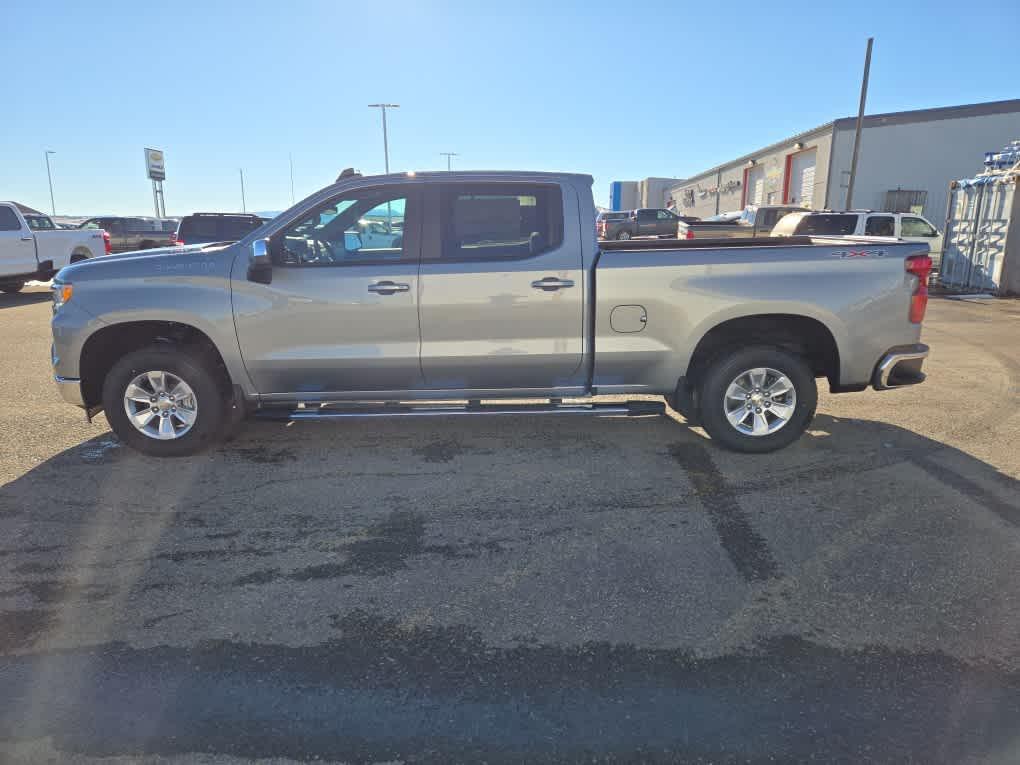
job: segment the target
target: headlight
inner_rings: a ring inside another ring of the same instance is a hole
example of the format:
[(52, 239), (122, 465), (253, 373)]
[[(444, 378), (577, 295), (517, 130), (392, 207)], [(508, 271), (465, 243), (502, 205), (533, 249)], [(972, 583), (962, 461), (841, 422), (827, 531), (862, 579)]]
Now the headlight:
[(54, 312), (71, 299), (73, 294), (73, 284), (54, 281), (51, 288), (53, 297), (53, 308)]

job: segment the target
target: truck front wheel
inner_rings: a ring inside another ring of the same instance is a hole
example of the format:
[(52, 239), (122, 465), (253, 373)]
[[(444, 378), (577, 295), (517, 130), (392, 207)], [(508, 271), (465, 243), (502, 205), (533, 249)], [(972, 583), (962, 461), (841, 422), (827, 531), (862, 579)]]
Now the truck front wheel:
[(11, 294), (19, 293), (24, 286), (24, 282), (7, 282), (5, 283), (0, 283), (0, 292)]
[(799, 438), (813, 418), (817, 402), (817, 388), (811, 368), (803, 358), (780, 348), (762, 345), (738, 349), (718, 357), (710, 366), (702, 379), (699, 398), (701, 423), (712, 439), (732, 450), (750, 453), (765, 453), (783, 448)]
[(171, 344), (157, 344), (129, 353), (114, 364), (104, 382), (102, 397), (107, 418), (114, 432), (124, 443), (150, 456), (185, 456), (197, 453), (216, 441), (222, 433), (226, 408), (223, 393), (217, 382), (213, 365), (199, 353)]

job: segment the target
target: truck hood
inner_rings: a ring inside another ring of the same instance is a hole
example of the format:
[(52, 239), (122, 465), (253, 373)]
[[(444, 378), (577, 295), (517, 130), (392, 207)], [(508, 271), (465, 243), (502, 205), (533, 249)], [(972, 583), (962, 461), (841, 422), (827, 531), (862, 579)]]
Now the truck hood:
[(150, 249), (103, 256), (77, 262), (60, 270), (55, 279), (66, 282), (76, 282), (125, 277), (153, 277), (202, 272), (220, 272), (224, 264), (232, 260), (234, 252), (230, 243), (213, 243)]

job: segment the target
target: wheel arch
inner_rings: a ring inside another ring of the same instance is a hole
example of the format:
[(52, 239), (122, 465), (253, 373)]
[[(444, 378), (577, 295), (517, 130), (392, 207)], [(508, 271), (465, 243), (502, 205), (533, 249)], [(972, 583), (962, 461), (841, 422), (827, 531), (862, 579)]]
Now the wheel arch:
[(230, 395), (234, 383), (222, 355), (210, 337), (203, 331), (191, 325), (173, 321), (149, 320), (139, 320), (106, 325), (91, 334), (83, 344), (79, 359), (79, 372), (82, 396), (87, 411), (94, 412), (101, 406), (103, 383), (110, 370), (117, 361), (127, 354), (149, 345), (164, 343), (180, 345), (197, 352), (210, 361), (225, 394)]

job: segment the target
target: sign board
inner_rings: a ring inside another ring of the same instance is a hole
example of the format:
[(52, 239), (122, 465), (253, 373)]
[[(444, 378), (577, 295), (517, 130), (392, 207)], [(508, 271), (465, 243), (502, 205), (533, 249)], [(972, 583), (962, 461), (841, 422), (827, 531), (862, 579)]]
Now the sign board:
[(160, 149), (145, 148), (145, 157), (147, 177), (155, 181), (164, 181), (166, 176), (165, 171), (164, 153)]

